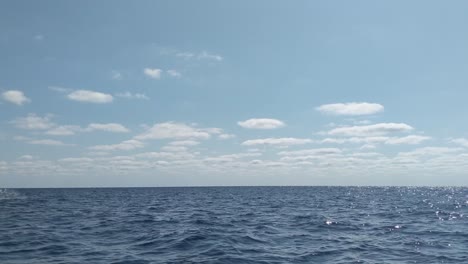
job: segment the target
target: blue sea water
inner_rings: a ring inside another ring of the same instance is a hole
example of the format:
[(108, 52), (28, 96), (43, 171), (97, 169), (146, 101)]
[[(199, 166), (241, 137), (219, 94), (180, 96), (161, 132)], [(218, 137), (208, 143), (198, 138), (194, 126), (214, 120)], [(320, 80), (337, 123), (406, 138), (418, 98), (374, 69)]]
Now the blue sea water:
[(205, 187), (201, 188), (162, 188), (8, 189), (0, 190), (0, 264), (28, 263), (279, 263), (468, 263), (468, 188), (351, 187)]

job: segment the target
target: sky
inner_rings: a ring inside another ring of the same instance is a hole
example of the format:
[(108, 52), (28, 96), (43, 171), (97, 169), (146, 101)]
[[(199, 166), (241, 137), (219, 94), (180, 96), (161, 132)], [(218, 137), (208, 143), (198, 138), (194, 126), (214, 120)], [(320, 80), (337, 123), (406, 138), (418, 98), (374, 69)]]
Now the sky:
[(0, 1), (0, 187), (240, 186), (245, 185), (395, 185), (468, 186), (468, 30), (468, 1), (135, 1), (11, 1)]

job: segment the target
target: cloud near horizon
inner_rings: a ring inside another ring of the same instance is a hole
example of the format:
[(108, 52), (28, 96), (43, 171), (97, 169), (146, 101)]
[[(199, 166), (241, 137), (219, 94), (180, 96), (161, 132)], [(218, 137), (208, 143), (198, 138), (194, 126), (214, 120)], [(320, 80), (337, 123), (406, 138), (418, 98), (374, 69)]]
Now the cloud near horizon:
[(329, 136), (330, 135), (355, 136), (360, 137), (373, 136), (377, 136), (384, 135), (395, 132), (408, 132), (414, 129), (414, 128), (406, 124), (402, 123), (380, 123), (376, 124), (359, 126), (352, 126), (338, 127), (328, 131)]
[(136, 136), (135, 138), (139, 140), (162, 139), (209, 139), (212, 134), (220, 134), (222, 130), (218, 128), (198, 128), (194, 126), (188, 125), (184, 123), (170, 122), (163, 123), (158, 123), (149, 128), (146, 132)]
[(243, 144), (241, 145), (248, 146), (264, 145), (279, 146), (285, 146), (300, 145), (314, 142), (310, 139), (296, 138), (265, 138), (263, 139), (257, 139), (247, 140), (241, 143)]

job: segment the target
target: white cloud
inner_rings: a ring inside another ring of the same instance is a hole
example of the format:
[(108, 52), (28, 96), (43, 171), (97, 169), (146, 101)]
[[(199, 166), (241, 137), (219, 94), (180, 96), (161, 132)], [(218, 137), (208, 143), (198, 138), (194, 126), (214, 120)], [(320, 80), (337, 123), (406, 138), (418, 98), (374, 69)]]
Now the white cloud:
[(161, 148), (162, 151), (171, 152), (185, 152), (187, 151), (187, 147), (181, 146), (165, 146)]
[(72, 89), (68, 88), (61, 87), (55, 86), (49, 86), (48, 89), (53, 91), (61, 93), (65, 93), (73, 91)]
[(111, 72), (111, 79), (116, 80), (122, 80), (122, 74), (119, 72), (114, 70), (112, 71)]
[(354, 136), (362, 137), (363, 136), (376, 136), (383, 135), (394, 132), (407, 132), (413, 130), (413, 127), (403, 123), (379, 123), (377, 124), (361, 126), (355, 126), (341, 127), (335, 128), (329, 131), (328, 134), (331, 135)]
[(246, 150), (248, 151), (246, 152), (261, 152), (261, 150), (257, 148), (251, 148)]
[(203, 160), (207, 162), (224, 163), (231, 162), (245, 158), (255, 157), (263, 155), (260, 153), (236, 153), (234, 154), (230, 154), (222, 155), (214, 157), (208, 157)]
[[(220, 128), (200, 128), (201, 131), (204, 131), (209, 133), (210, 134), (220, 134), (224, 131)], [(192, 124), (195, 125), (197, 124)]]
[(89, 124), (86, 130), (87, 131), (102, 131), (118, 133), (126, 133), (130, 131), (129, 129), (122, 125), (117, 123), (107, 123), (103, 124), (97, 123), (93, 123)]
[(161, 74), (162, 70), (160, 69), (153, 68), (155, 69), (149, 68), (145, 68), (143, 72), (144, 72), (145, 75), (151, 78), (155, 79), (159, 79), (161, 78)]
[(377, 148), (376, 145), (372, 144), (366, 144), (362, 146), (358, 149), (363, 150), (373, 149)]
[(35, 158), (34, 156), (30, 155), (23, 155), (18, 158), (21, 160), (31, 160)]
[(38, 116), (31, 112), (28, 116), (16, 119), (11, 122), (17, 127), (22, 129), (31, 130), (48, 130), (44, 133), (48, 135), (59, 136), (64, 136), (73, 135), (79, 132), (105, 131), (109, 132), (120, 133), (126, 133), (131, 131), (124, 126), (120, 124), (116, 123), (91, 123), (85, 128), (75, 125), (58, 125), (50, 120), (53, 115), (47, 115), (43, 117)]
[(74, 135), (76, 131), (78, 131), (82, 129), (78, 126), (56, 126), (58, 127), (54, 127), (46, 132), (47, 135), (63, 136)]
[(385, 141), (385, 144), (395, 145), (400, 144), (408, 144), (412, 145), (419, 144), (424, 141), (431, 139), (431, 137), (426, 136), (412, 135), (408, 135), (410, 136), (400, 137), (392, 137)]
[(159, 123), (150, 128), (144, 133), (140, 135), (136, 136), (136, 139), (142, 140), (151, 139), (168, 139), (172, 138), (179, 139), (207, 139), (211, 137), (211, 134), (216, 134), (220, 132), (220, 128), (197, 128), (183, 123), (169, 122), (164, 123)]
[(175, 70), (167, 70), (167, 72), (171, 77), (175, 77), (177, 78), (181, 77), (181, 73)]
[(146, 152), (144, 153), (136, 154), (135, 157), (149, 159), (168, 159), (172, 160), (185, 159), (190, 159), (194, 157), (194, 154), (186, 152)]
[(40, 117), (33, 113), (29, 113), (27, 117), (19, 118), (18, 118), (11, 122), (17, 127), (22, 129), (33, 130), (44, 130), (52, 128), (52, 127), (56, 125), (54, 123), (50, 121), (51, 116), (49, 115), (44, 116), (46, 117)]
[(105, 145), (98, 145), (90, 147), (89, 149), (97, 151), (107, 151), (126, 150), (132, 150), (144, 147), (144, 143), (137, 140), (130, 140), (124, 141), (122, 142), (117, 144)]
[(32, 140), (27, 142), (30, 144), (41, 145), (58, 146), (66, 146), (71, 144), (66, 144), (62, 142), (57, 140), (46, 139), (42, 139), (40, 140)]
[(78, 90), (71, 92), (67, 97), (71, 100), (82, 102), (93, 103), (109, 103), (113, 101), (113, 97), (112, 95), (99, 92), (92, 91), (86, 90)]
[(239, 120), (238, 125), (244, 128), (253, 129), (274, 129), (278, 128), (283, 127), (286, 125), (283, 121), (275, 119), (263, 118), (252, 118), (254, 119), (249, 119), (244, 121), (240, 121)]
[(285, 156), (293, 156), (312, 155), (327, 155), (336, 154), (340, 154), (343, 152), (339, 149), (335, 148), (317, 148), (315, 149), (309, 149), (293, 151), (283, 151), (278, 153), (278, 155)]
[(138, 93), (134, 93), (134, 94), (127, 91), (128, 92), (120, 93), (115, 94), (116, 97), (119, 97), (129, 99), (136, 99), (149, 100), (150, 98), (144, 94)]
[(468, 147), (468, 139), (462, 138), (458, 138), (456, 139), (452, 139), (451, 142), (458, 144), (465, 147)]
[(181, 53), (177, 53), (176, 56), (179, 57), (186, 59), (190, 59), (195, 57), (195, 54), (190, 52), (179, 52)]
[(223, 59), (223, 57), (219, 55), (215, 54), (211, 54), (205, 51), (202, 52), (198, 55), (198, 59), (207, 59), (211, 60), (222, 61)]
[(382, 105), (374, 103), (358, 102), (354, 102), (350, 103), (346, 103), (326, 104), (320, 106), (316, 109), (322, 113), (336, 115), (366, 115), (375, 114), (383, 111), (385, 109)]
[(343, 143), (363, 143), (372, 145), (381, 143), (382, 144), (394, 145), (403, 144), (411, 144), (409, 145), (419, 144), (424, 141), (431, 139), (431, 138), (426, 136), (412, 135), (408, 135), (410, 136), (398, 137), (375, 136), (361, 137), (339, 138), (326, 138), (320, 141), (320, 143), (345, 144)]
[(200, 142), (192, 140), (184, 140), (182, 141), (174, 141), (169, 143), (169, 145), (176, 146), (194, 146), (200, 144)]
[(72, 144), (68, 144), (64, 143), (61, 141), (49, 139), (35, 139), (27, 137), (19, 136), (15, 136), (13, 140), (22, 141), (29, 144), (38, 145), (60, 146), (75, 146)]
[(275, 161), (261, 160), (255, 159), (257, 160), (251, 160), (248, 165), (252, 165), (257, 167), (266, 168), (272, 168), (276, 169), (280, 167), (284, 167), (286, 164), (282, 162)]
[(93, 159), (85, 157), (81, 157), (79, 158), (63, 158), (58, 160), (59, 162), (74, 163), (90, 163), (94, 161)]
[(411, 151), (405, 152), (401, 152), (396, 156), (404, 156), (406, 157), (411, 156), (415, 157), (420, 156), (434, 156), (452, 153), (456, 153), (464, 150), (461, 148), (440, 147), (425, 147), (423, 148), (418, 148)]
[(31, 102), (31, 100), (25, 96), (23, 92), (22, 91), (14, 90), (10, 90), (2, 93), (2, 98), (7, 101), (14, 104), (18, 105), (22, 105), (25, 103)]
[(176, 54), (177, 57), (180, 57), (186, 59), (191, 59), (195, 58), (199, 60), (204, 60), (204, 59), (208, 60), (221, 61), (224, 59), (222, 56), (215, 54), (208, 53), (207, 51), (204, 51), (197, 54), (192, 52), (181, 52)]
[(367, 125), (373, 123), (369, 120), (352, 120), (355, 125)]
[(303, 144), (312, 143), (312, 140), (308, 139), (294, 138), (264, 138), (266, 139), (262, 139), (248, 140), (243, 142), (242, 145), (246, 146), (265, 145), (282, 146), (299, 145)]
[(306, 155), (288, 156), (284, 156), (280, 158), (280, 161), (287, 162), (301, 162), (311, 160), (325, 160), (326, 156), (321, 155), (317, 155), (313, 154), (314, 155)]
[(218, 138), (223, 140), (228, 139), (234, 138), (236, 136), (233, 134), (220, 134), (218, 137)]

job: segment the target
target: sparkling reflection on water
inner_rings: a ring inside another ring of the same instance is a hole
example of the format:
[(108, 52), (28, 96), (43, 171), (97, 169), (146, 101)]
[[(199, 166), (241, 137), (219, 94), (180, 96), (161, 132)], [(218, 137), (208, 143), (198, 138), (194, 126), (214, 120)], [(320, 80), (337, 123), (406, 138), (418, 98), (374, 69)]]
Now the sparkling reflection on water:
[(208, 187), (204, 188), (127, 188), (105, 189), (36, 189), (0, 190), (0, 263), (284, 263), (468, 263), (468, 188), (346, 187)]

